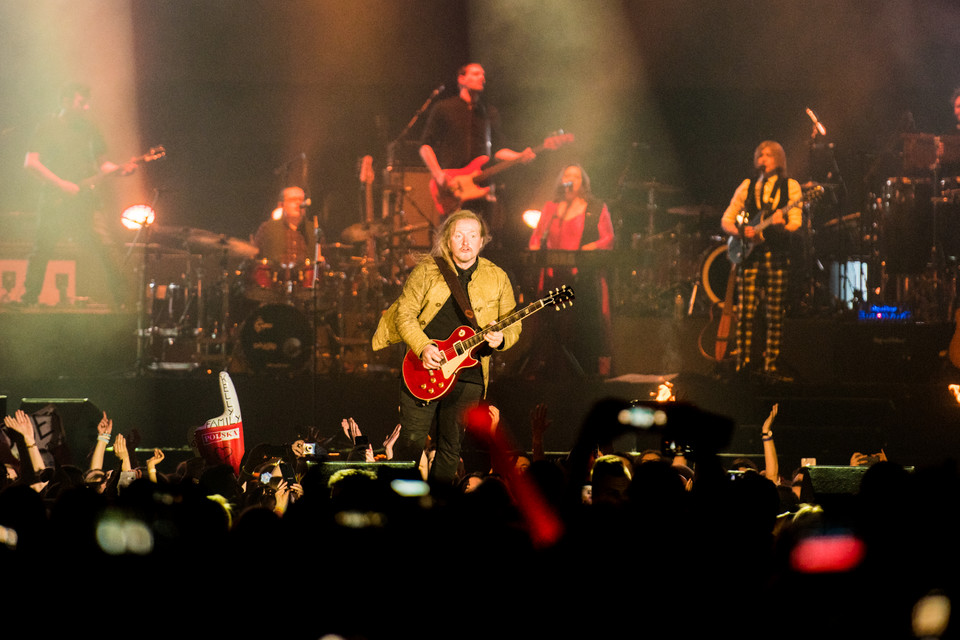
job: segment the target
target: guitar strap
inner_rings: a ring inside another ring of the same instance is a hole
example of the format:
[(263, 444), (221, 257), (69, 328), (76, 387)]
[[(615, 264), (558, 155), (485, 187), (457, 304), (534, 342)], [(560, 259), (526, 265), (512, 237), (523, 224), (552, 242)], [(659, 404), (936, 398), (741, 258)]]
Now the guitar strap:
[(475, 315), (466, 293), (455, 273), (450, 268), (449, 264), (441, 257), (433, 257), (450, 290), (452, 295), (462, 311), (469, 321), (472, 329), (478, 333), (480, 330), (476, 320)]

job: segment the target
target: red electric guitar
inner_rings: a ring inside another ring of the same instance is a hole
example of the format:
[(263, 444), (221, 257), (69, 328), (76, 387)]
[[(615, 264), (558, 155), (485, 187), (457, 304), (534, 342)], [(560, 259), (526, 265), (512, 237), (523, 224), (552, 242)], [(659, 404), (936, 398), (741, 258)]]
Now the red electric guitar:
[(407, 351), (402, 364), (402, 376), (405, 384), (412, 395), (420, 400), (429, 401), (437, 400), (449, 392), (455, 384), (461, 369), (475, 365), (479, 360), (472, 355), (475, 349), (485, 343), (485, 335), (490, 332), (500, 331), (547, 306), (553, 306), (558, 310), (571, 305), (574, 298), (574, 291), (565, 285), (552, 291), (545, 297), (529, 305), (522, 310), (513, 312), (498, 322), (482, 329), (479, 333), (467, 326), (461, 326), (452, 333), (448, 339), (436, 342), (444, 361), (439, 369), (427, 370), (412, 349)]
[[(490, 192), (490, 186), (481, 186), (495, 175), (521, 162), (521, 159), (502, 161), (482, 171), (481, 167), (489, 161), (489, 157), (485, 155), (476, 158), (463, 168), (444, 171), (446, 178), (446, 184), (442, 189), (433, 178), (430, 182), (430, 189), (436, 209), (443, 216), (460, 208), (463, 202), (483, 198)], [(544, 139), (543, 143), (532, 150), (538, 154), (546, 149), (554, 150), (574, 141), (574, 135), (560, 131)]]

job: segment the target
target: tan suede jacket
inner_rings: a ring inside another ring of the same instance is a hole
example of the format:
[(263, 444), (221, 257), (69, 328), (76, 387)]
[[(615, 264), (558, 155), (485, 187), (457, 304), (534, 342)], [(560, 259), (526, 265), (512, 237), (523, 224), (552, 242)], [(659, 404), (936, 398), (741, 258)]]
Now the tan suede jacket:
[[(426, 346), (432, 342), (423, 331), (452, 294), (432, 257), (426, 257), (418, 263), (407, 279), (400, 296), (383, 315), (372, 340), (372, 349), (377, 350), (402, 341), (419, 357)], [(479, 264), (468, 285), (468, 295), (477, 318), (478, 325), (483, 327), (508, 315), (517, 306), (510, 280), (504, 271), (485, 258), (478, 257)], [(518, 341), (522, 324), (518, 322), (503, 331), (504, 339), (501, 350), (511, 347)], [(489, 356), (481, 358), (485, 389), (489, 379)]]

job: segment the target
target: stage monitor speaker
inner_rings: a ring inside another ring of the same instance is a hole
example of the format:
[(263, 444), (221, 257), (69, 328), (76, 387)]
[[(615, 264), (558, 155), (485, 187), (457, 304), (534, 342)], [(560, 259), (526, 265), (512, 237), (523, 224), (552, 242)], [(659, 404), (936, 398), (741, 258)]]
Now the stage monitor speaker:
[(61, 464), (76, 464), (81, 467), (86, 454), (93, 447), (96, 437), (96, 426), (102, 416), (100, 409), (86, 398), (22, 398), (19, 408), (32, 417), (37, 429), (38, 442), (42, 451), (45, 463), (52, 468), (55, 458)]
[(389, 481), (396, 479), (421, 479), (416, 461), (361, 462), (341, 462), (330, 462), (308, 463), (310, 468), (319, 467), (322, 478), (326, 482), (338, 471), (349, 469), (355, 469), (371, 471), (375, 473), (378, 480)]
[[(858, 493), (863, 477), (869, 471), (870, 466), (845, 466), (815, 465), (806, 468), (809, 474), (809, 480), (816, 503), (821, 505), (826, 510), (848, 510), (852, 505), (854, 496)], [(914, 467), (904, 467), (908, 472), (912, 472)]]
[[(405, 227), (413, 227), (418, 229), (407, 236), (412, 247), (419, 250), (427, 250), (431, 247), (433, 236), (432, 231), (439, 223), (440, 217), (434, 205), (429, 186), (431, 176), (429, 171), (424, 168), (406, 168), (385, 172), (385, 188), (383, 192), (383, 217), (392, 220), (392, 226), (395, 231)], [(395, 246), (400, 237), (395, 235), (393, 244)]]

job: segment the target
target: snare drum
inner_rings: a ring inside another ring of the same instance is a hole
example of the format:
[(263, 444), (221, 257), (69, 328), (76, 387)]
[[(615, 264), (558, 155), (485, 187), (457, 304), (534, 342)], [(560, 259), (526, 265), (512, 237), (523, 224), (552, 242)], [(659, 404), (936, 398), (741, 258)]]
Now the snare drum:
[(280, 286), (277, 280), (277, 271), (272, 261), (266, 258), (262, 258), (251, 262), (245, 270), (244, 285), (244, 294), (246, 298), (262, 303), (280, 302), (282, 296)]
[(283, 295), (289, 299), (305, 301), (310, 300), (313, 296), (314, 275), (313, 260), (307, 259), (300, 263), (280, 264), (277, 270), (275, 279), (281, 286)]

